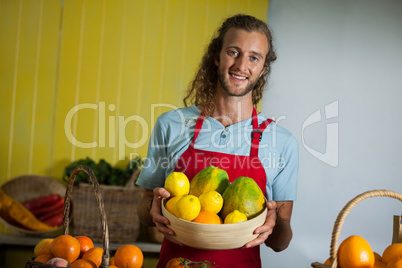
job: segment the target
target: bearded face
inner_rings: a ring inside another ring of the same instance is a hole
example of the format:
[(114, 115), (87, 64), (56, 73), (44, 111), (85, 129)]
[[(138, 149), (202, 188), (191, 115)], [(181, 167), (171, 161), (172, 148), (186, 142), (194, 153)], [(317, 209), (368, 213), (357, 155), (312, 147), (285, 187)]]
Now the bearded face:
[(268, 49), (268, 42), (266, 37), (264, 34), (257, 32), (248, 32), (241, 29), (231, 28), (224, 37), (222, 49), (219, 55), (219, 60), (215, 58), (215, 63), (218, 67), (218, 77), (219, 81), (218, 88), (222, 89), (228, 96), (234, 96), (241, 97), (249, 94), (256, 85), (259, 79), (262, 75), (265, 69), (264, 65), (265, 59)]

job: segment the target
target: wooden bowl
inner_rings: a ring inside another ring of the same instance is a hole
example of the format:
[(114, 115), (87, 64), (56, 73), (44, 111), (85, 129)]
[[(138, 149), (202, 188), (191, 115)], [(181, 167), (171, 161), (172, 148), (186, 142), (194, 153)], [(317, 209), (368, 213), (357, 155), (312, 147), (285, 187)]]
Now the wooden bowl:
[[(2, 185), (0, 187), (5, 193), (15, 200), (21, 203), (31, 199), (55, 193), (61, 195), (59, 196), (64, 196), (66, 191), (66, 187), (59, 181), (50, 177), (38, 175), (23, 175), (12, 179), (6, 182)], [(34, 231), (21, 228), (13, 225), (8, 222), (0, 217), (0, 222), (9, 229), (13, 231), (18, 234), (25, 236), (34, 236), (43, 237), (54, 236), (62, 233), (62, 226), (61, 226), (54, 230), (46, 231)]]
[(170, 222), (169, 228), (175, 232), (174, 238), (185, 245), (195, 248), (213, 250), (223, 250), (241, 248), (248, 242), (256, 238), (258, 235), (253, 233), (255, 229), (261, 226), (265, 223), (267, 211), (267, 207), (256, 217), (244, 222), (229, 224), (204, 224), (196, 223), (180, 219), (168, 212), (165, 207), (166, 199), (162, 199), (162, 213)]

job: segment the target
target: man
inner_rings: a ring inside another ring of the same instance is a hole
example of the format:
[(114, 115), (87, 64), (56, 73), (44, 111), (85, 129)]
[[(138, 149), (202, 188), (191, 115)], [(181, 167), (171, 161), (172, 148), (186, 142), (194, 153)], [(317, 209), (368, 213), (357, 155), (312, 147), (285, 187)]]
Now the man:
[[(160, 254), (159, 267), (164, 267), (171, 258), (182, 257), (196, 261), (207, 260), (214, 262), (219, 267), (261, 267), (259, 245), (264, 243), (275, 251), (282, 251), (287, 247), (292, 237), (290, 222), (292, 212), (293, 202), (296, 198), (296, 192), (298, 161), (298, 144), (290, 133), (262, 114), (257, 114), (255, 108), (261, 99), (265, 83), (270, 70), (270, 64), (277, 59), (272, 46), (272, 36), (266, 24), (252, 16), (236, 15), (226, 20), (218, 30), (217, 37), (212, 40), (203, 58), (199, 69), (184, 99), (186, 108), (178, 109), (162, 114), (158, 119), (153, 131), (149, 145), (147, 159), (138, 180), (137, 184), (145, 188), (144, 195), (138, 209), (141, 221), (147, 225), (156, 225), (159, 232), (163, 233), (165, 237)], [(170, 223), (161, 213), (161, 199), (171, 196), (163, 187), (165, 179), (172, 171), (183, 171), (190, 180), (197, 173), (211, 164), (228, 171), (230, 182), (241, 175), (253, 178), (267, 197), (268, 212), (265, 224), (254, 231), (260, 235), (241, 249), (219, 251), (201, 250), (182, 245), (174, 239), (174, 232), (166, 226)]]

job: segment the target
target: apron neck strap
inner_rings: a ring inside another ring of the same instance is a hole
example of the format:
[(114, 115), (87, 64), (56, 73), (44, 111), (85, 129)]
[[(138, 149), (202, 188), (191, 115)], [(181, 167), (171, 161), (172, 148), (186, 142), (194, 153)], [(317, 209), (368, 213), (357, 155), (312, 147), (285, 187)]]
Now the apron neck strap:
[(251, 133), (251, 138), (252, 142), (250, 152), (250, 156), (253, 157), (258, 157), (259, 142), (261, 141), (263, 132), (270, 123), (274, 121), (275, 120), (269, 119), (265, 120), (259, 127), (258, 124), (258, 119), (256, 111), (254, 107), (253, 112), (253, 120), (252, 118), (253, 124), (253, 129)]
[(258, 121), (257, 112), (255, 108), (253, 106), (253, 114), (252, 121), (253, 129), (257, 129), (258, 127)]
[(203, 110), (197, 120), (195, 127), (195, 129), (193, 139), (190, 145), (191, 149), (195, 149), (194, 148), (195, 141), (202, 127), (203, 122), (205, 118), (204, 112)]

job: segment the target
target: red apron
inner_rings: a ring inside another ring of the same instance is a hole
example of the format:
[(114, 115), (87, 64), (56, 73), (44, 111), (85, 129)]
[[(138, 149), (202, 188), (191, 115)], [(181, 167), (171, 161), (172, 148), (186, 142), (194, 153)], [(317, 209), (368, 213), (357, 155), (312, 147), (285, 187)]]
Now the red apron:
[[(201, 129), (204, 119), (203, 112), (199, 117), (196, 124), (194, 136), (189, 148), (185, 151), (176, 164), (175, 171), (184, 172), (190, 181), (201, 170), (211, 165), (226, 170), (229, 176), (230, 182), (241, 176), (246, 176), (254, 179), (265, 195), (266, 179), (266, 174), (261, 162), (258, 157), (259, 142), (264, 130), (273, 120), (268, 119), (258, 126), (257, 114), (254, 108), (252, 121), (253, 125), (251, 150), (249, 156), (233, 155), (215, 152), (199, 150), (194, 148), (195, 141)], [(171, 258), (180, 257), (186, 258), (195, 261), (207, 260), (215, 263), (217, 268), (224, 268), (229, 267), (233, 268), (256, 267), (261, 267), (260, 252), (259, 246), (246, 249), (246, 248), (227, 250), (202, 250), (193, 248), (186, 246), (178, 246), (164, 238), (160, 253), (160, 259), (157, 268), (165, 268), (166, 264)]]

